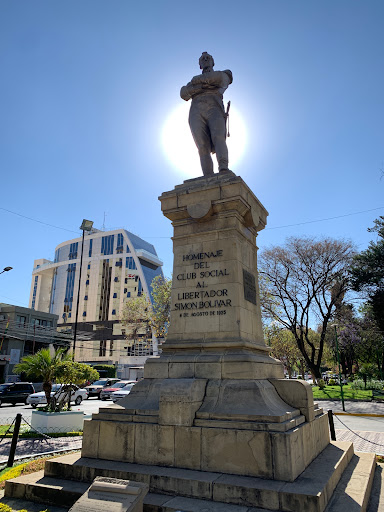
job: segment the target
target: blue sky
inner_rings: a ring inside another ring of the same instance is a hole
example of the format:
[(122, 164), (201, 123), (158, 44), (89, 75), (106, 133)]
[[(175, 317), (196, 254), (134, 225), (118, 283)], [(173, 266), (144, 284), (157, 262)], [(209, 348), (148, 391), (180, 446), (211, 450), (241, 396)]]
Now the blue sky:
[(1, 242), (0, 267), (13, 266), (13, 271), (0, 275), (0, 301), (27, 306), (34, 258), (53, 258), (55, 245), (77, 236), (83, 218), (93, 219), (97, 228), (126, 228), (154, 244), (168, 276), (172, 270), (171, 223), (162, 216), (158, 196), (191, 176), (173, 166), (162, 145), (162, 126), (181, 101), (179, 88), (199, 73), (198, 58), (204, 50), (215, 56), (216, 69), (232, 69), (234, 80), (225, 96), (241, 116), (246, 127), (247, 143), (243, 157), (232, 170), (243, 178), (270, 213), (267, 228), (258, 236), (258, 247), (282, 244), (287, 236), (306, 235), (351, 238), (362, 251), (375, 236), (366, 230), (377, 216), (384, 215), (384, 105), (383, 27), (384, 3), (380, 0), (308, 0), (198, 1), (187, 4), (179, 1), (77, 0), (21, 0), (17, 2), (0, 0), (0, 113), (0, 210)]

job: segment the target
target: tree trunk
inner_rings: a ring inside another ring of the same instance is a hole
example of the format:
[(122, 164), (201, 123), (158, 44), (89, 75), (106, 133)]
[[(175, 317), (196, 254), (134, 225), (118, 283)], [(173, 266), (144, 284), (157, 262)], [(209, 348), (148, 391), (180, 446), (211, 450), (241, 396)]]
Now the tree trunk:
[(47, 404), (47, 406), (49, 406), (51, 398), (52, 382), (48, 381), (44, 381), (46, 382), (43, 382), (43, 390), (45, 393)]

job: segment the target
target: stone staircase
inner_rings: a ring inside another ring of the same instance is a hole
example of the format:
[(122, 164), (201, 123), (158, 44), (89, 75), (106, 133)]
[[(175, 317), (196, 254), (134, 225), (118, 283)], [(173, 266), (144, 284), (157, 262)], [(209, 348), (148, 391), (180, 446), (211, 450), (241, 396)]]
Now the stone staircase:
[[(271, 481), (257, 478), (165, 467), (159, 467), (85, 458), (81, 458), (79, 454), (72, 454), (46, 461), (45, 471), (16, 478), (6, 482), (5, 498), (14, 498), (69, 508), (85, 491), (96, 476), (104, 476), (127, 479), (148, 483), (151, 489), (144, 502), (144, 512), (267, 512), (275, 511), (298, 512), (358, 512), (365, 511), (368, 503), (375, 469), (375, 456), (371, 453), (362, 453), (354, 454), (352, 442), (332, 442), (307, 468), (294, 482)], [(179, 489), (179, 495), (175, 496), (174, 489)]]

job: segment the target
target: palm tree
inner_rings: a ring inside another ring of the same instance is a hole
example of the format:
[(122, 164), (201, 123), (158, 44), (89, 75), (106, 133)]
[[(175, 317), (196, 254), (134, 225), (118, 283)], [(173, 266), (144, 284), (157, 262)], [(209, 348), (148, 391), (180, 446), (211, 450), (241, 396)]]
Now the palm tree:
[(34, 355), (29, 355), (22, 358), (21, 362), (14, 367), (14, 374), (24, 373), (28, 377), (42, 379), (43, 381), (43, 390), (45, 393), (48, 406), (51, 399), (52, 381), (55, 379), (58, 366), (63, 361), (72, 360), (71, 355), (63, 348), (59, 348), (52, 353), (50, 348), (42, 349)]

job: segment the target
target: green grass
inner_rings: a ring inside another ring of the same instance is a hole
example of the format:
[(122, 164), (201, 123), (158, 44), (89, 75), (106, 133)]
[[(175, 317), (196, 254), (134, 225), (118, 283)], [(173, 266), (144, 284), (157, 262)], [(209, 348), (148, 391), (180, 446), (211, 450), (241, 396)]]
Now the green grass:
[[(341, 400), (341, 393), (340, 386), (331, 386), (327, 385), (323, 390), (320, 390), (319, 387), (315, 386), (312, 387), (314, 399)], [(352, 389), (350, 385), (344, 385), (343, 388), (344, 400), (351, 400), (372, 401), (372, 390), (358, 390)]]
[[(27, 425), (21, 425), (20, 427), (19, 438), (32, 438), (39, 437), (39, 434), (34, 431), (29, 429), (31, 428)], [(71, 431), (73, 432), (46, 433), (50, 437), (74, 437), (83, 435), (83, 431)], [(0, 425), (0, 437), (4, 435), (7, 431), (10, 425)], [(14, 426), (12, 426), (10, 433), (6, 434), (6, 438), (10, 438), (13, 436), (13, 432)]]

